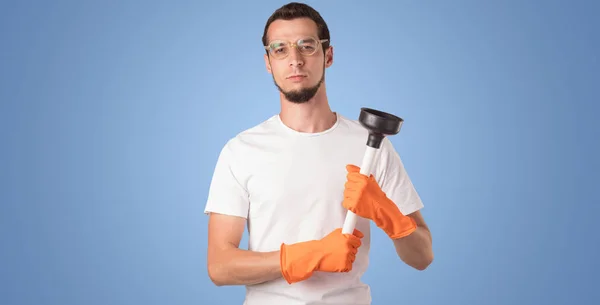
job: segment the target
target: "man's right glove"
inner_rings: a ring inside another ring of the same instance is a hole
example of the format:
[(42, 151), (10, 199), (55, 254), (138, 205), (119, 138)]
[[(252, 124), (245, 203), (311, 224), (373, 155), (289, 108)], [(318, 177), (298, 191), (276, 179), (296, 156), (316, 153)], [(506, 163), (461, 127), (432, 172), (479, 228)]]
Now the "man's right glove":
[(282, 244), (280, 250), (280, 263), (282, 274), (286, 281), (290, 284), (304, 280), (310, 277), (315, 271), (330, 272), (350, 272), (358, 250), (361, 245), (361, 239), (365, 236), (359, 230), (355, 230), (353, 235), (341, 233), (341, 228), (338, 228), (319, 240), (313, 240), (291, 244)]

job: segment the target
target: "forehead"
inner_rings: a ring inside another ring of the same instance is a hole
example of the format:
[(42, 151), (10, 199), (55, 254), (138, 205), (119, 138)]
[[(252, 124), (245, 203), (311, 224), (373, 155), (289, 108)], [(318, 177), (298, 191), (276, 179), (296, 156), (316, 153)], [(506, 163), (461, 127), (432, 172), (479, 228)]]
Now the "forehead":
[(315, 22), (308, 18), (299, 18), (291, 20), (277, 20), (271, 23), (268, 30), (267, 35), (269, 41), (278, 39), (289, 40), (293, 41), (307, 36), (312, 36), (318, 38), (318, 30), (317, 26)]

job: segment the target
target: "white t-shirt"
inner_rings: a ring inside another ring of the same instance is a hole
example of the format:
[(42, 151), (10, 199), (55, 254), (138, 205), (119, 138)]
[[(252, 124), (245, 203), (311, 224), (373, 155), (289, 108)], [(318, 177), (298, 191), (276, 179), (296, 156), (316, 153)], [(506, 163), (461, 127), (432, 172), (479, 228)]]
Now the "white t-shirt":
[[(226, 143), (219, 156), (210, 186), (205, 213), (213, 212), (247, 218), (249, 239), (248, 250), (264, 252), (279, 250), (281, 243), (292, 243), (320, 239), (335, 229), (343, 226), (347, 210), (343, 208), (342, 201), (347, 172), (345, 166), (350, 163), (360, 167), (366, 147), (368, 132), (359, 122), (337, 114), (337, 122), (329, 129), (319, 133), (300, 133), (284, 125), (278, 115), (240, 133)], [(370, 222), (360, 217), (355, 228), (365, 234), (352, 271), (347, 273), (335, 273), (315, 272), (310, 279), (289, 285), (283, 278), (262, 284), (247, 286), (244, 305), (371, 304), (370, 288), (360, 280), (367, 268), (370, 245)], [(423, 204), (403, 166), (402, 161), (389, 140), (385, 138), (372, 166), (372, 173), (386, 194), (398, 205), (400, 210), (406, 215), (421, 209)]]

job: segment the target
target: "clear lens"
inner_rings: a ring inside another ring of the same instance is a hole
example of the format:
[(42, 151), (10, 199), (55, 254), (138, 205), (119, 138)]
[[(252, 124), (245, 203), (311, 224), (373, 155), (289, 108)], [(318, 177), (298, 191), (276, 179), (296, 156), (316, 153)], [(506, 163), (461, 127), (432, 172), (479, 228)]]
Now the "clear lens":
[(312, 38), (308, 38), (306, 39), (302, 39), (297, 42), (297, 45), (300, 52), (304, 55), (311, 55), (315, 53), (318, 47), (318, 41)]
[(272, 55), (277, 58), (285, 57), (289, 53), (289, 49), (290, 47), (287, 42), (279, 41), (273, 41), (269, 46), (269, 50)]
[(272, 56), (276, 58), (284, 58), (289, 54), (292, 47), (296, 47), (301, 54), (307, 56), (313, 55), (317, 51), (319, 42), (318, 40), (309, 37), (298, 40), (295, 44), (291, 45), (285, 41), (274, 41), (269, 44), (269, 51)]

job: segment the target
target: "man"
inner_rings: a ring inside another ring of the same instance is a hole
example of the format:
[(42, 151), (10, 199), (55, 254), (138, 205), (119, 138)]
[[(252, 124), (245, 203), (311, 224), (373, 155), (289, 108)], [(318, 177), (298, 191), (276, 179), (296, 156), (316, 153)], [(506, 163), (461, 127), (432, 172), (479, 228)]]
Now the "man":
[[(231, 138), (220, 152), (210, 187), (205, 213), (210, 214), (208, 240), (208, 274), (216, 285), (246, 285), (245, 305), (357, 304), (371, 304), (370, 287), (360, 281), (367, 268), (370, 238), (370, 220), (390, 237), (401, 260), (419, 270), (425, 269), (433, 259), (430, 233), (419, 211), (423, 205), (390, 141), (384, 140), (370, 177), (361, 175), (357, 166), (364, 155), (367, 132), (357, 121), (349, 119), (331, 110), (328, 103), (325, 82), (325, 69), (333, 64), (333, 54), (328, 27), (317, 11), (305, 4), (291, 3), (276, 10), (266, 23), (263, 38), (265, 65), (280, 92), (281, 113)], [(354, 234), (342, 234), (341, 229), (348, 209), (360, 216)], [(247, 223), (249, 234), (248, 251), (238, 247)]]

